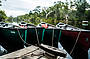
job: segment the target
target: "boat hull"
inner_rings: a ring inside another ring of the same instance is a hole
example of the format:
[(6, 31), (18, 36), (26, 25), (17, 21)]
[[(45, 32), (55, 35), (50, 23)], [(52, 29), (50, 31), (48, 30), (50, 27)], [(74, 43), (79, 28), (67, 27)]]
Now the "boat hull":
[[(0, 43), (9, 53), (20, 49), (24, 48), (24, 45), (28, 46), (28, 45), (24, 43), (27, 42), (29, 44), (35, 45), (38, 44), (38, 41), (36, 40), (39, 40), (39, 45), (40, 44), (42, 43), (52, 46), (52, 42), (53, 44), (53, 46), (57, 47), (58, 45), (57, 41), (58, 43), (58, 38), (59, 30), (55, 29), (54, 28), (54, 33), (55, 35), (53, 37), (53, 43), (52, 41), (52, 37), (53, 29), (45, 29), (45, 32), (43, 32), (43, 29), (45, 28), (26, 28), (28, 29), (22, 28), (18, 28), (20, 29), (14, 28), (0, 28)], [(25, 42), (23, 42), (24, 39)], [(36, 33), (37, 30), (37, 35)], [(44, 34), (43, 36), (41, 35)], [(38, 39), (37, 37), (38, 35)]]
[[(20, 38), (16, 29), (2, 28), (0, 28), (0, 45), (2, 45), (8, 52), (9, 53), (16, 50), (20, 49), (24, 47), (23, 44), (23, 43), (20, 39)], [(21, 30), (19, 31), (23, 33), (23, 30)]]
[[(79, 58), (79, 59), (85, 57), (86, 59), (88, 59), (88, 49), (90, 48), (90, 31), (82, 31), (80, 32), (80, 31), (70, 31), (70, 30), (62, 30), (61, 40), (60, 41), (62, 45), (68, 51), (68, 53), (71, 53), (72, 49), (73, 49), (73, 51), (71, 55), (72, 55), (72, 57), (74, 57), (75, 59), (78, 59)], [(73, 49), (74, 46), (76, 47)], [(80, 36), (79, 33), (80, 33)], [(79, 38), (78, 35), (79, 35)], [(78, 40), (77, 37), (78, 37)], [(75, 44), (75, 43), (77, 43)], [(81, 57), (79, 58), (79, 57)], [(76, 41), (77, 41), (77, 42)]]
[[(21, 39), (22, 39), (29, 44), (33, 44), (34, 45), (38, 43), (37, 39), (38, 40), (39, 40), (40, 45), (41, 43), (52, 46), (53, 45), (54, 47), (58, 47), (58, 42), (59, 40), (61, 44), (68, 53), (70, 53), (75, 44), (77, 37), (80, 31), (76, 31), (64, 30), (58, 29), (48, 28), (44, 29), (46, 28), (26, 28), (28, 29), (22, 28), (18, 29), (14, 28), (15, 29), (9, 28), (0, 28), (0, 45), (2, 45), (8, 52), (12, 52), (18, 50), (25, 47), (23, 46), (26, 45)], [(85, 57), (87, 58), (85, 59), (88, 59), (88, 50), (90, 47), (90, 31), (81, 31), (80, 35), (74, 50), (72, 54), (71, 54), (73, 58), (79, 59), (78, 58), (80, 57), (81, 58), (80, 56), (84, 55), (82, 58)], [(61, 36), (60, 34), (61, 31)], [(37, 35), (36, 33), (37, 31)], [(38, 35), (38, 39), (37, 37)]]

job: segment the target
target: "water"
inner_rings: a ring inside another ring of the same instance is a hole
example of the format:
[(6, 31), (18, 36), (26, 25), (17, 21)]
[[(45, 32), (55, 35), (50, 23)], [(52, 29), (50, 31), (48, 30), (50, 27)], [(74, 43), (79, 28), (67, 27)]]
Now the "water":
[[(67, 54), (67, 52), (64, 48), (65, 53), (66, 51), (67, 55), (66, 58), (68, 59), (72, 59), (72, 58), (69, 54), (68, 52)], [(62, 44), (61, 46), (60, 42), (58, 42), (58, 47), (60, 50), (63, 49)]]
[(88, 59), (90, 59), (90, 49), (89, 47), (88, 54)]
[(8, 52), (7, 51), (6, 49), (5, 49), (0, 45), (0, 55), (2, 55)]

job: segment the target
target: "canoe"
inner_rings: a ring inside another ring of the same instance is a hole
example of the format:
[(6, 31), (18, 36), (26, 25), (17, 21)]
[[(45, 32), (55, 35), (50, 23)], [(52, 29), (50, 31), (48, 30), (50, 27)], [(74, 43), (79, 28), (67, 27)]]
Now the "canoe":
[[(89, 58), (87, 58), (88, 56), (88, 50), (90, 47), (90, 30), (86, 30), (75, 27), (67, 24), (61, 23), (60, 23), (56, 25), (57, 28), (62, 30), (61, 33), (61, 40), (60, 41), (62, 45), (68, 52), (68, 53), (72, 54), (73, 57), (77, 59), (79, 57), (81, 56), (81, 58), (85, 57), (87, 59)], [(80, 58), (79, 58), (79, 59), (80, 59)]]
[(66, 53), (64, 50), (60, 50), (60, 49), (47, 45), (43, 44), (42, 43), (39, 47), (45, 51), (46, 52), (52, 55), (57, 56), (64, 57), (65, 58), (67, 54)]

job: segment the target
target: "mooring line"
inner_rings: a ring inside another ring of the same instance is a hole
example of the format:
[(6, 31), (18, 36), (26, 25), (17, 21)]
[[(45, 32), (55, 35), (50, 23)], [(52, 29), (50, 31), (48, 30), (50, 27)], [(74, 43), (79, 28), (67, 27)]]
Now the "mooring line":
[(79, 38), (81, 33), (81, 30), (78, 34), (76, 41), (70, 53), (70, 56), (74, 50)]
[(18, 29), (17, 30), (20, 38), (24, 44), (30, 45), (32, 45), (23, 40), (23, 38), (22, 38), (20, 33)]
[(38, 36), (37, 29), (35, 27), (36, 34), (38, 45), (40, 45), (39, 39)]
[(54, 29), (53, 27), (52, 39), (52, 46), (53, 46), (54, 34)]

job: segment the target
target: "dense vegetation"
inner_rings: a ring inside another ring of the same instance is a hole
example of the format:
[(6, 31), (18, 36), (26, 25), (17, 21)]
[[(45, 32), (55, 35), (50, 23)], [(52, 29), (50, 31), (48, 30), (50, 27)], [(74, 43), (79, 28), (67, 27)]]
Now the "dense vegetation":
[[(13, 22), (14, 21), (18, 22), (23, 21), (30, 23), (36, 24), (36, 25), (41, 22), (46, 22), (51, 24), (55, 24), (55, 26), (58, 22), (62, 22), (70, 24), (76, 26), (81, 27), (83, 19), (84, 20), (85, 20), (89, 21), (90, 24), (90, 5), (86, 2), (88, 1), (84, 0), (76, 0), (68, 2), (67, 0), (65, 1), (67, 2), (62, 2), (60, 1), (54, 2), (54, 5), (47, 8), (45, 8), (45, 7), (41, 9), (40, 5), (39, 7), (38, 5), (33, 11), (29, 10), (31, 11), (27, 14), (15, 17), (9, 16), (11, 17), (6, 17), (5, 13), (2, 11), (0, 11), (0, 20), (8, 22)], [(90, 25), (89, 26), (90, 28)]]

